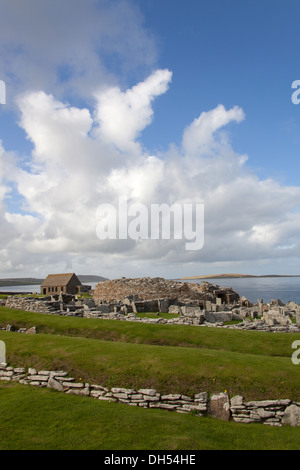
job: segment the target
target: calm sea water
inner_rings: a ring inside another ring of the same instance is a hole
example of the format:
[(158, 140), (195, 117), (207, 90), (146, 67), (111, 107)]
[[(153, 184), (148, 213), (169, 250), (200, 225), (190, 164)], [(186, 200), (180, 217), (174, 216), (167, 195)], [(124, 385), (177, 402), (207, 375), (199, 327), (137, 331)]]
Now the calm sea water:
[[(11, 293), (17, 292), (40, 293), (41, 289), (41, 285), (21, 285), (17, 286), (0, 286), (0, 293), (3, 292), (13, 292)], [(88, 285), (89, 285), (93, 288), (99, 283), (97, 282), (89, 282)]]
[(0, 293), (3, 292), (10, 292), (14, 293), (15, 292), (22, 292), (36, 293), (40, 293), (40, 285), (21, 285), (19, 286), (0, 286)]
[[(300, 304), (300, 277), (279, 277), (277, 278), (251, 278), (217, 279), (205, 279), (209, 282), (224, 287), (232, 287), (240, 296), (244, 296), (254, 303), (256, 303), (258, 299), (263, 299), (266, 303), (271, 301), (273, 299), (279, 299), (284, 303), (288, 303), (290, 300)], [(12, 286), (0, 287), (0, 292), (32, 292), (40, 293), (40, 285), (24, 285), (22, 286)], [(200, 280), (190, 280), (187, 282), (196, 282), (201, 283), (204, 279)], [(90, 284), (93, 289), (98, 282), (92, 282)]]
[[(222, 279), (206, 279), (208, 282), (225, 287), (232, 287), (240, 296), (244, 296), (252, 302), (257, 304), (257, 299), (262, 299), (266, 303), (270, 302), (273, 299), (277, 300), (279, 299), (284, 303), (288, 303), (290, 300), (300, 304), (300, 277), (277, 277), (275, 278), (244, 278)], [(188, 282), (200, 282), (205, 279), (201, 280), (191, 280)]]

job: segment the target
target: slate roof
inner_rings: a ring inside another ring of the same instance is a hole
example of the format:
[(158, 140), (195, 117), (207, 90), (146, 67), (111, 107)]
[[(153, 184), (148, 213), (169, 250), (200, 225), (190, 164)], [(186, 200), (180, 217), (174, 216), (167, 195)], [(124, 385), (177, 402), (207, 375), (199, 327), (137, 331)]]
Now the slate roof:
[(82, 284), (81, 283), (75, 273), (67, 273), (65, 274), (52, 274), (48, 275), (46, 279), (43, 281), (42, 286), (45, 287), (61, 286), (65, 286), (69, 283), (73, 276), (75, 276), (75, 279), (78, 286)]

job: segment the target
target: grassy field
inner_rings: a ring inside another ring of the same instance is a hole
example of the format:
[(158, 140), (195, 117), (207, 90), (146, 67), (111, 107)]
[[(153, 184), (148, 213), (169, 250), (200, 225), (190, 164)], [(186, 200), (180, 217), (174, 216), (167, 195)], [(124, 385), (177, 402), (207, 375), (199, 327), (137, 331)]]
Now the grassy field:
[[(16, 327), (37, 327), (38, 334), (34, 335), (0, 331), (0, 340), (6, 341), (7, 361), (14, 366), (31, 366), (40, 369), (65, 369), (75, 378), (109, 387), (116, 386), (135, 388), (155, 388), (162, 393), (173, 393), (191, 394), (204, 391), (211, 393), (227, 390), (231, 396), (241, 394), (247, 399), (264, 399), (287, 398), (300, 402), (300, 368), (291, 362), (292, 343), (300, 335), (287, 333), (270, 333), (189, 326), (147, 324), (119, 321), (65, 317), (26, 312), (0, 307), (0, 326), (10, 324)], [(59, 448), (74, 448), (131, 449), (199, 449), (300, 448), (299, 431), (292, 428), (271, 429), (264, 425), (244, 425), (188, 415), (180, 415), (160, 410), (146, 410), (113, 403), (103, 403), (89, 398), (69, 396), (48, 390), (18, 385), (1, 384), (1, 413), (0, 440), (2, 448)], [(82, 416), (83, 427), (93, 429), (89, 436), (81, 441), (77, 414)], [(33, 414), (28, 426), (29, 405), (36, 400), (36, 410), (43, 408), (42, 416)], [(66, 427), (75, 436), (62, 444), (58, 434), (64, 435)], [(37, 431), (44, 412), (45, 405), (45, 425), (51, 432)], [(16, 404), (23, 404), (17, 414), (20, 424), (17, 430), (14, 423)], [(116, 432), (130, 422), (132, 431), (125, 437), (123, 432)], [(7, 438), (7, 426), (14, 430)], [(19, 442), (26, 433), (26, 442)], [(104, 443), (103, 434), (109, 436)]]
[(47, 389), (38, 389), (29, 386), (0, 384), (0, 413), (1, 417), (0, 432), (0, 450), (148, 450), (254, 450), (258, 449), (271, 450), (292, 449), (296, 450), (300, 448), (300, 434), (298, 428), (274, 428), (258, 424), (246, 425), (222, 421), (207, 417), (197, 417), (191, 414), (186, 415), (155, 409), (146, 409), (114, 403), (103, 402), (90, 398), (67, 395)]
[(300, 337), (297, 333), (273, 333), (189, 326), (161, 324), (142, 324), (138, 322), (92, 319), (68, 316), (49, 315), (22, 311), (4, 307), (0, 307), (0, 327), (5, 327), (8, 323), (18, 328), (36, 326), (39, 333), (52, 334), (76, 337), (80, 337), (138, 344), (147, 344), (167, 346), (186, 347), (205, 349), (213, 349), (267, 356), (291, 358), (291, 343)]

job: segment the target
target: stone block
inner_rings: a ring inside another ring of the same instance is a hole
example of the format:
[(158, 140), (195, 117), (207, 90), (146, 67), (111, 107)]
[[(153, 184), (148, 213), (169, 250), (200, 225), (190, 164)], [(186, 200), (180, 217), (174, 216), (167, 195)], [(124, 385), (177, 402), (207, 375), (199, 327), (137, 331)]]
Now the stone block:
[(154, 389), (140, 389), (139, 388), (138, 393), (144, 395), (155, 396), (156, 394), (156, 390)]
[(123, 388), (112, 387), (114, 388), (111, 388), (111, 392), (115, 394), (115, 393), (119, 393), (128, 394), (136, 393), (135, 390), (131, 389)]
[(222, 420), (227, 421), (230, 419), (230, 408), (229, 397), (227, 393), (222, 393), (218, 394), (212, 395), (209, 403), (208, 412), (211, 416), (215, 417)]
[(182, 395), (176, 394), (169, 394), (167, 395), (162, 395), (161, 398), (162, 401), (169, 401), (180, 400), (181, 396)]
[(238, 406), (243, 405), (243, 396), (237, 395), (233, 397), (232, 397), (230, 401), (231, 406)]
[(144, 393), (143, 398), (143, 400), (149, 402), (159, 401), (161, 399), (157, 396), (149, 395), (145, 395)]
[(75, 388), (71, 388), (66, 392), (64, 393), (68, 394), (72, 394), (85, 396), (89, 396), (90, 392), (89, 387), (85, 387), (81, 389)]
[(2, 371), (1, 369), (0, 373), (0, 377), (12, 377), (13, 375), (13, 371)]
[(61, 383), (53, 378), (54, 377), (50, 377), (48, 381), (47, 387), (50, 388), (54, 389), (58, 391), (63, 391), (63, 387)]
[(200, 392), (202, 393), (195, 394), (194, 397), (195, 401), (207, 401), (208, 397), (208, 396), (207, 392)]
[(105, 391), (101, 390), (93, 390), (90, 392), (90, 396), (95, 398), (99, 398), (101, 396), (105, 396)]
[(180, 307), (177, 305), (170, 305), (169, 308), (169, 313), (174, 314), (179, 314), (180, 312)]
[(6, 363), (6, 346), (4, 341), (0, 341), (0, 363)]
[(57, 378), (61, 378), (61, 379), (67, 376), (67, 372), (63, 371), (51, 371), (50, 373), (50, 377)]
[(84, 384), (82, 383), (74, 383), (66, 381), (63, 381), (62, 384), (65, 387), (72, 388), (76, 389), (74, 388), (80, 389), (78, 388), (83, 388), (84, 386)]
[(157, 403), (150, 403), (149, 406), (151, 408), (157, 408), (169, 410), (175, 410), (177, 406), (173, 404)]
[(31, 381), (47, 382), (49, 380), (49, 376), (47, 375), (40, 375), (36, 374), (38, 375), (32, 375), (28, 377)]
[(159, 299), (158, 302), (158, 311), (162, 313), (167, 313), (169, 309), (169, 299), (167, 298), (165, 299)]
[(19, 374), (23, 374), (25, 372), (25, 368), (21, 367), (22, 368), (14, 368), (14, 373)]
[(25, 331), (26, 334), (36, 334), (37, 332), (37, 330), (35, 326), (30, 328)]
[(293, 427), (300, 426), (300, 406), (298, 406), (294, 404), (292, 404), (285, 409), (285, 412), (282, 418), (282, 424), (289, 425)]

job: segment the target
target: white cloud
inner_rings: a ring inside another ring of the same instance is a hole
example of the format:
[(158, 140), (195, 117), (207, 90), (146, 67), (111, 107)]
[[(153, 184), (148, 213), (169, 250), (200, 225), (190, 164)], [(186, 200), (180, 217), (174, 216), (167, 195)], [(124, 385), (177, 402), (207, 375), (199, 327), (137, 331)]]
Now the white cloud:
[[(240, 123), (245, 117), (243, 111), (237, 107), (227, 110), (222, 105), (202, 114), (184, 130), (181, 148), (172, 147), (162, 155), (149, 155), (138, 141), (144, 128), (151, 123), (153, 99), (167, 91), (172, 75), (168, 70), (158, 70), (126, 92), (116, 87), (98, 92), (95, 110), (81, 109), (63, 102), (44, 92), (24, 93), (17, 102), (21, 112), (20, 123), (34, 146), (28, 170), (22, 168), (11, 158), (10, 171), (5, 171), (2, 157), (7, 155), (3, 148), (0, 156), (0, 171), (5, 181), (0, 192), (3, 204), (10, 188), (9, 180), (15, 185), (23, 199), (23, 212), (11, 213), (2, 206), (3, 240), (0, 256), (3, 268), (12, 271), (32, 263), (63, 270), (65, 266), (86, 266), (92, 271), (105, 276), (104, 269), (117, 275), (122, 265), (122, 275), (146, 273), (148, 269), (158, 272), (157, 264), (171, 272), (177, 264), (189, 266), (194, 263), (222, 263), (295, 257), (300, 255), (299, 237), (300, 229), (299, 221), (300, 187), (282, 186), (274, 180), (260, 180), (247, 165), (247, 156), (235, 153), (224, 133), (225, 126), (232, 122)], [(184, 249), (185, 240), (99, 240), (96, 235), (97, 207), (105, 202), (117, 206), (120, 196), (126, 196), (130, 201), (143, 203), (148, 209), (152, 203), (205, 203), (205, 244), (202, 250), (189, 252)]]
[[(236, 106), (227, 111), (223, 105), (219, 105), (214, 109), (207, 112), (204, 112), (187, 127), (184, 132), (182, 146), (186, 155), (198, 155), (196, 154), (209, 155), (215, 153), (219, 144), (215, 137), (216, 132), (232, 121), (241, 122), (245, 117), (243, 110)], [(224, 141), (220, 143), (224, 146)]]
[(139, 150), (135, 141), (139, 137), (142, 130), (151, 123), (153, 112), (151, 105), (154, 99), (167, 91), (172, 75), (171, 71), (167, 70), (157, 70), (144, 81), (123, 93), (118, 87), (111, 88), (97, 95), (97, 100), (98, 104), (96, 109), (95, 118), (99, 125), (97, 132), (101, 140), (105, 142), (115, 144), (118, 149), (122, 151), (129, 151), (134, 152)]
[(131, 77), (142, 68), (152, 67), (156, 59), (155, 41), (144, 28), (142, 15), (130, 0), (117, 0), (113, 2), (106, 0), (53, 0), (49, 1), (33, 0), (1, 0), (0, 11), (0, 61), (1, 79), (7, 83), (7, 106), (12, 105), (13, 97), (24, 91), (41, 89), (61, 97), (65, 94), (89, 100), (100, 84), (104, 87), (118, 83), (112, 66), (115, 61), (124, 76)]

